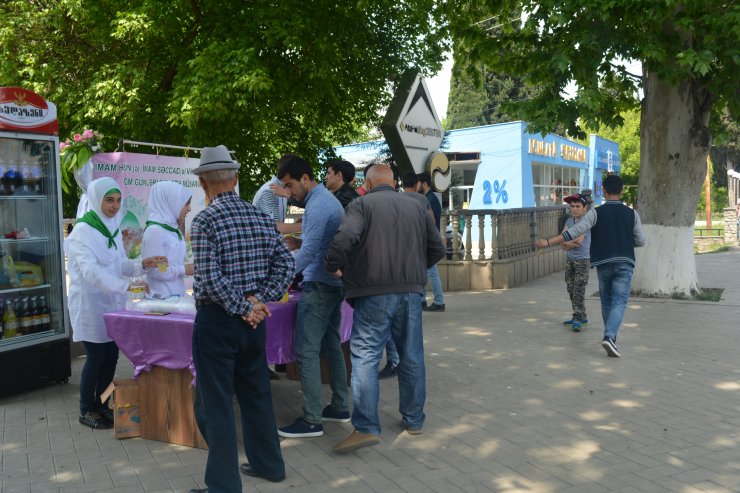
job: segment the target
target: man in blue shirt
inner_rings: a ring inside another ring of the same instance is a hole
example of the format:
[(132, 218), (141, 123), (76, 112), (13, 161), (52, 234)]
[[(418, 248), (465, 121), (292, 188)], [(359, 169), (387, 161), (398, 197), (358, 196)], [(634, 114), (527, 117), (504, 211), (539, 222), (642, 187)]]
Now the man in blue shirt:
[[(349, 422), (348, 397), (345, 362), (340, 339), (341, 304), (344, 298), (341, 280), (328, 273), (324, 265), (324, 256), (342, 220), (343, 209), (340, 203), (328, 189), (315, 181), (312, 168), (303, 158), (287, 153), (279, 160), (277, 177), (294, 200), (305, 203), (303, 222), (302, 245), (295, 258), (296, 270), (303, 273), (303, 293), (297, 309), (295, 343), (296, 358), (301, 370), (301, 381), (304, 398), (303, 416), (298, 418), (293, 424), (277, 430), (280, 436), (293, 438), (322, 436), (323, 432), (322, 421)], [(322, 409), (322, 389), (320, 365), (320, 354), (326, 358), (329, 367), (332, 396), (331, 403)]]
[[(427, 171), (418, 175), (418, 191), (427, 197), (434, 216), (435, 224), (439, 232), (440, 229), (440, 221), (442, 208), (439, 200), (432, 189), (431, 176)], [(439, 275), (437, 266), (436, 264), (427, 269), (427, 276), (432, 287), (434, 297), (432, 304), (427, 307), (425, 300), (422, 305), (425, 311), (445, 311), (442, 283)]]

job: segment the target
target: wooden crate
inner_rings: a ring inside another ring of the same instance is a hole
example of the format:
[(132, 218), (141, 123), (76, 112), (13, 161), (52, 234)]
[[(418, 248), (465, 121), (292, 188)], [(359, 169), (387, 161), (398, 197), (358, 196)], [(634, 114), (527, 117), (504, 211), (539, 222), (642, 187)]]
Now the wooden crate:
[(143, 372), (138, 376), (139, 392), (139, 405), (141, 416), (140, 430), (142, 438), (200, 448), (207, 449), (206, 443), (199, 431), (194, 415), (194, 389), (191, 385), (193, 377), (188, 369), (171, 370), (158, 366), (154, 366), (151, 371)]

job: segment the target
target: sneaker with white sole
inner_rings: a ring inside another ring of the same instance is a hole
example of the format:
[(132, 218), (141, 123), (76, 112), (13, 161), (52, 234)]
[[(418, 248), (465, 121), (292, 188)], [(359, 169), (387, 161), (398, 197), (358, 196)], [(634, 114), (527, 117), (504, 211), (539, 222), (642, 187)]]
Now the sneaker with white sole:
[(301, 417), (292, 424), (278, 429), (278, 435), (283, 437), (290, 438), (318, 437), (323, 435), (323, 424), (310, 424)]
[(335, 411), (330, 403), (323, 409), (322, 414), (322, 421), (346, 423), (350, 421), (351, 417), (349, 411), (342, 411), (344, 412)]
[(616, 341), (612, 339), (607, 336), (606, 335), (603, 339), (601, 344), (604, 349), (609, 357), (620, 357), (621, 355), (616, 344)]

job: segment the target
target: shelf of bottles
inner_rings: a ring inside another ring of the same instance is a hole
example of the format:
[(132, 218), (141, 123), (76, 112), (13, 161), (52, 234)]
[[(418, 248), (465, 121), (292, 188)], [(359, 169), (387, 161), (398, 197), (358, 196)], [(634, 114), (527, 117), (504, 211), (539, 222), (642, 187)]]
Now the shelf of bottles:
[(55, 138), (0, 133), (0, 351), (52, 335), (64, 334), (65, 330), (63, 319), (63, 290), (62, 257), (58, 190), (56, 170), (58, 153)]

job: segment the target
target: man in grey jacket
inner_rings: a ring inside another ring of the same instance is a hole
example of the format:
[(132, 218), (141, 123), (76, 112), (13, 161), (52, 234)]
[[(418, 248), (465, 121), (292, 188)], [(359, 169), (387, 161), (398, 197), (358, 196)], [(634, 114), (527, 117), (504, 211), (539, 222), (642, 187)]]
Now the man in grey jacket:
[(375, 165), (367, 173), (365, 183), (369, 193), (349, 203), (341, 224), (326, 254), (327, 271), (342, 277), (346, 298), (355, 306), (351, 341), (353, 409), (351, 421), (356, 431), (334, 447), (336, 453), (348, 453), (363, 447), (378, 444), (381, 430), (378, 412), (379, 390), (377, 369), (387, 340), (392, 335), (400, 356), (398, 370), (400, 411), (404, 428), (411, 434), (421, 434), (424, 425), (425, 381), (421, 306), (428, 267), (437, 263), (444, 256), (444, 248), (433, 220), (420, 203), (404, 194), (395, 193), (392, 170), (387, 165)]

